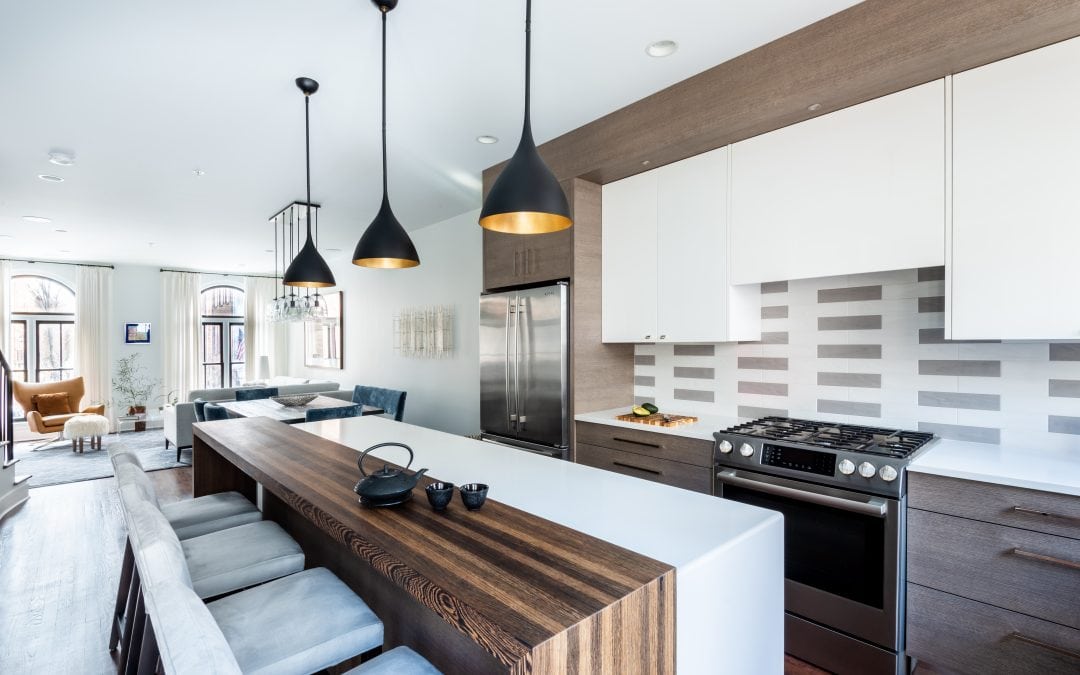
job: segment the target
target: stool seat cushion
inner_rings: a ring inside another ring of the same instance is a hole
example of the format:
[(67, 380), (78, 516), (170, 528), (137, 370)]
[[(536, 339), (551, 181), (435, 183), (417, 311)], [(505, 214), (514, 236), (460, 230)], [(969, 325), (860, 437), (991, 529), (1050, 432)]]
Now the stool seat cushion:
[(78, 414), (71, 417), (64, 422), (63, 434), (64, 438), (69, 440), (89, 436), (100, 436), (107, 435), (109, 431), (109, 422), (107, 418), (103, 416), (94, 414)]
[(260, 521), (184, 540), (182, 543), (194, 589), (201, 598), (209, 598), (228, 593), (301, 571), (304, 567), (304, 554), (299, 545), (276, 523), (269, 521)]
[(378, 656), (374, 659), (346, 672), (345, 675), (441, 675), (441, 673), (425, 659), (413, 650), (405, 646), (400, 646)]
[(262, 514), (247, 498), (236, 492), (224, 492), (162, 505), (160, 510), (172, 526), (180, 539), (187, 539), (262, 520)]
[(383, 645), (383, 627), (381, 622), (364, 602), (326, 568), (313, 568), (207, 604), (211, 613), (225, 637), (242, 671), (249, 675), (287, 675), (316, 672)]

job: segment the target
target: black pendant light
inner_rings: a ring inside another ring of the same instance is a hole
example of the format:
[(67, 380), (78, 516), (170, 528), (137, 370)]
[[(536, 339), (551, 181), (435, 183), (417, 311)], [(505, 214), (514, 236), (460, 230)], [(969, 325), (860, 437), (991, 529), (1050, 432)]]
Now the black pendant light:
[(530, 116), (531, 44), (531, 0), (526, 0), (526, 43), (525, 108), (523, 130), (517, 149), (493, 185), (483, 205), (478, 224), (485, 229), (512, 234), (540, 234), (562, 230), (573, 226), (566, 197), (555, 176), (540, 157), (532, 135)]
[(318, 91), (319, 83), (311, 78), (301, 77), (295, 80), (297, 87), (304, 93), (305, 107), (305, 143), (307, 200), (307, 237), (304, 245), (285, 271), (282, 282), (289, 286), (313, 288), (322, 288), (335, 286), (336, 282), (330, 268), (317, 250), (312, 234), (310, 163), (309, 103), (311, 95)]
[(383, 194), (381, 206), (376, 216), (364, 232), (353, 253), (353, 264), (371, 268), (406, 268), (418, 266), (420, 262), (417, 252), (409, 236), (394, 214), (388, 198), (387, 175), (386, 106), (386, 24), (387, 14), (396, 7), (398, 0), (371, 0), (381, 13), (382, 25), (382, 158)]

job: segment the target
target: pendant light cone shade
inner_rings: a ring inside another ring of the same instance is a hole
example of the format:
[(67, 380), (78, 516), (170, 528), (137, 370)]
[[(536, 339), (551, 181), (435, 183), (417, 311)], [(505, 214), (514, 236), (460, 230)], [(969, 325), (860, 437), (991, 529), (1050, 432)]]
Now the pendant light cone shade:
[(354, 250), (352, 263), (359, 266), (372, 268), (395, 269), (415, 267), (421, 264), (416, 249), (407, 232), (394, 215), (388, 196), (386, 126), (386, 16), (397, 4), (397, 0), (372, 0), (381, 13), (382, 25), (382, 158), (383, 194), (380, 209), (361, 237)]
[(522, 135), (516, 151), (493, 185), (483, 205), (478, 224), (485, 229), (512, 234), (539, 234), (558, 231), (573, 226), (567, 199), (555, 176), (539, 155), (532, 135), (530, 110), (531, 62), (531, 0), (526, 1), (526, 65), (525, 114)]
[(310, 78), (302, 77), (296, 79), (296, 85), (305, 95), (305, 147), (307, 198), (307, 235), (305, 244), (284, 272), (283, 285), (296, 287), (317, 288), (333, 287), (336, 283), (334, 277), (329, 267), (317, 250), (312, 234), (310, 174), (310, 151), (309, 108), (310, 96), (318, 90), (318, 83)]

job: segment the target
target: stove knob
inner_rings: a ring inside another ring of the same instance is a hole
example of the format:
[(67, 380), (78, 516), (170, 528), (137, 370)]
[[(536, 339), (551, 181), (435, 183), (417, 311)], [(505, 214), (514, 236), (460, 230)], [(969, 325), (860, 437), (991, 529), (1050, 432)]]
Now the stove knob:
[(873, 478), (876, 474), (877, 469), (874, 465), (868, 462), (863, 462), (858, 466), (858, 470), (860, 475), (865, 478)]
[(749, 457), (753, 456), (754, 452), (754, 448), (748, 443), (743, 443), (740, 447), (739, 451), (741, 455), (745, 457)]
[(847, 459), (843, 459), (838, 463), (838, 468), (841, 474), (845, 475), (849, 475), (853, 474), (856, 468), (854, 463)]
[(886, 482), (890, 482), (896, 479), (898, 474), (895, 468), (889, 465), (884, 465), (886, 466), (882, 466), (879, 472), (879, 476)]
[(728, 440), (723, 440), (718, 444), (718, 448), (720, 452), (724, 454), (728, 454), (732, 452), (733, 448), (732, 444)]

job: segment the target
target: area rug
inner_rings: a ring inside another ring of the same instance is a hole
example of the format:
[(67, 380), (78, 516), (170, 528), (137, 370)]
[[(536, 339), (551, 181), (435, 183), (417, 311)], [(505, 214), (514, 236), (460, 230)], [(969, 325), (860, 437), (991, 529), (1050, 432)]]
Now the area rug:
[(112, 464), (108, 455), (108, 447), (121, 446), (135, 452), (147, 471), (190, 466), (191, 450), (186, 448), (181, 454), (181, 462), (176, 462), (176, 447), (165, 448), (164, 433), (162, 429), (152, 429), (140, 432), (126, 432), (120, 435), (112, 434), (102, 438), (102, 450), (91, 450), (86, 442), (83, 453), (72, 453), (70, 441), (58, 441), (34, 452), (30, 450), (42, 441), (32, 441), (15, 444), (14, 457), (20, 461), (17, 470), (18, 475), (30, 474), (29, 486), (33, 488), (114, 476)]

